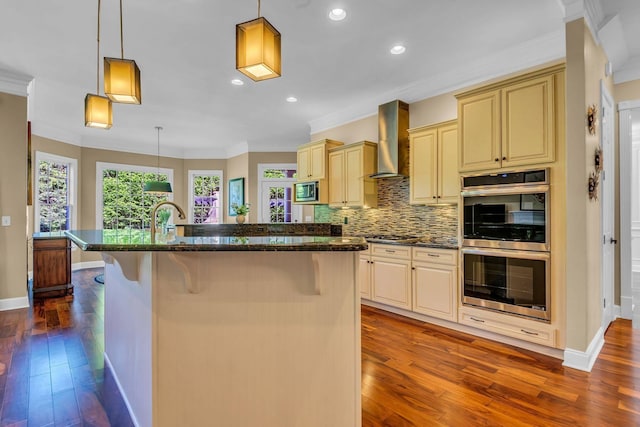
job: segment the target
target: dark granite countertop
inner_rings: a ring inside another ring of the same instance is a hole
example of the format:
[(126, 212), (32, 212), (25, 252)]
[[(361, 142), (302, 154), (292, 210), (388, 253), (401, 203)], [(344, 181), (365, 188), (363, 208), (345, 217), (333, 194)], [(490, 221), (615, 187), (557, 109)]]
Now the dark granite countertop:
[(151, 243), (150, 231), (138, 230), (72, 230), (65, 233), (77, 246), (86, 251), (173, 251), (178, 252), (201, 251), (360, 251), (368, 249), (367, 242), (362, 237), (328, 236), (273, 235), (269, 236), (193, 236), (189, 237), (157, 235), (155, 243)]

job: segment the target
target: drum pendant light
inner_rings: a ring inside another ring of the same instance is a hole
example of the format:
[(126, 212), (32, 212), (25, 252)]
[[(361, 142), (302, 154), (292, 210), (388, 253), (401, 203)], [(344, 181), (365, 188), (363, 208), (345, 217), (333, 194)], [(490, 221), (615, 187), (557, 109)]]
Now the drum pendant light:
[(100, 19), (101, 1), (98, 0), (97, 27), (97, 61), (96, 94), (87, 94), (85, 98), (85, 126), (88, 127), (107, 129), (111, 128), (112, 124), (112, 105), (111, 100), (106, 97), (99, 95), (99, 85), (100, 33)]
[(153, 181), (146, 181), (143, 188), (143, 192), (148, 193), (164, 194), (165, 193), (172, 193), (172, 189), (170, 183), (166, 181), (160, 181), (159, 159), (160, 155), (160, 132), (163, 128), (159, 126), (154, 127), (157, 131), (157, 168), (157, 180)]
[(104, 76), (105, 94), (114, 102), (118, 103), (141, 104), (141, 94), (140, 71), (135, 61), (128, 59), (124, 59), (123, 34), (122, 0), (120, 0), (120, 28), (121, 50), (121, 58), (104, 57)]
[(260, 0), (258, 0), (258, 18), (253, 20), (236, 25), (236, 69), (255, 81), (259, 81), (279, 77), (281, 76), (281, 35), (266, 19), (260, 16)]

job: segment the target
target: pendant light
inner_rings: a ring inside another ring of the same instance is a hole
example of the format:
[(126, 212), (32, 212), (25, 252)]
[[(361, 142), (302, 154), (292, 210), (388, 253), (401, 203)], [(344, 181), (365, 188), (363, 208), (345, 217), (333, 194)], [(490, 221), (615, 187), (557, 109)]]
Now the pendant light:
[(140, 72), (139, 68), (134, 60), (124, 59), (123, 34), (122, 0), (120, 0), (120, 28), (121, 50), (121, 58), (104, 57), (104, 74), (105, 94), (114, 102), (118, 103), (141, 104), (141, 95)]
[(281, 35), (266, 19), (260, 16), (260, 0), (258, 0), (258, 17), (259, 18), (236, 25), (236, 69), (255, 81), (259, 81), (279, 77), (281, 76)]
[(159, 159), (160, 157), (160, 132), (163, 128), (159, 126), (156, 126), (157, 134), (157, 181), (149, 181), (145, 182), (143, 189), (144, 193), (155, 193), (157, 194), (172, 193), (172, 189), (170, 183), (166, 181), (160, 181)]
[(87, 94), (85, 98), (85, 126), (88, 127), (107, 129), (111, 128), (112, 124), (112, 104), (110, 99), (104, 96), (99, 96), (99, 79), (100, 39), (100, 19), (101, 1), (98, 0), (97, 27), (97, 59), (96, 94)]

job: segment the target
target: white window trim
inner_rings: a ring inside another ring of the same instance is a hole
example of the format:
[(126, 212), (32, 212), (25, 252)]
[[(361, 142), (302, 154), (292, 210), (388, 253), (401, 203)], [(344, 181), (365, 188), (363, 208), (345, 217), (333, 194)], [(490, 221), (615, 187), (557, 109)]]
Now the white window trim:
[(194, 222), (194, 212), (193, 207), (194, 201), (193, 192), (194, 194), (193, 181), (194, 176), (219, 176), (220, 180), (219, 203), (219, 215), (220, 223), (224, 223), (224, 179), (222, 170), (188, 170), (188, 221), (193, 224)]
[[(104, 170), (132, 171), (146, 173), (158, 173), (166, 175), (168, 181), (173, 188), (173, 169), (142, 166), (102, 162), (96, 162), (96, 216), (95, 229), (102, 229), (103, 225), (103, 174)], [(173, 193), (169, 193), (166, 199), (173, 201)]]
[[(271, 182), (275, 183), (279, 182), (288, 183), (295, 182), (296, 178), (264, 178), (264, 172), (268, 169), (293, 169), (297, 171), (297, 163), (261, 163), (257, 165), (258, 171), (258, 181), (257, 185), (258, 197), (258, 221), (267, 222), (262, 216), (262, 197), (263, 199), (262, 188), (264, 182)], [(292, 213), (294, 218), (298, 220), (298, 222), (302, 222), (302, 205), (292, 204)]]
[(77, 174), (78, 172), (77, 159), (62, 156), (40, 151), (36, 151), (35, 156), (34, 181), (35, 186), (34, 197), (37, 200), (34, 200), (34, 231), (40, 231), (40, 207), (37, 199), (38, 195), (38, 180), (37, 180), (40, 161), (48, 161), (58, 163), (64, 163), (69, 164), (69, 185), (70, 189), (69, 194), (69, 203), (72, 207), (71, 218), (71, 229), (77, 229)]

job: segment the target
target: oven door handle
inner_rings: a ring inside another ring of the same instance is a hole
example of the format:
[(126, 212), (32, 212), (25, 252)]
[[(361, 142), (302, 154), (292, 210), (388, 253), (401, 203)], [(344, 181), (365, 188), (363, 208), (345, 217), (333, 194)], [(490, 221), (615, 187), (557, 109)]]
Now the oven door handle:
[(463, 190), (460, 192), (462, 197), (482, 196), (499, 195), (524, 194), (541, 193), (545, 193), (549, 191), (550, 186), (547, 184), (538, 184), (536, 185), (501, 186), (495, 186), (471, 189)]
[(462, 254), (482, 255), (498, 257), (519, 258), (537, 260), (543, 260), (550, 261), (550, 256), (549, 252), (541, 251), (527, 251), (507, 249), (484, 248), (468, 247), (464, 247), (460, 250)]

